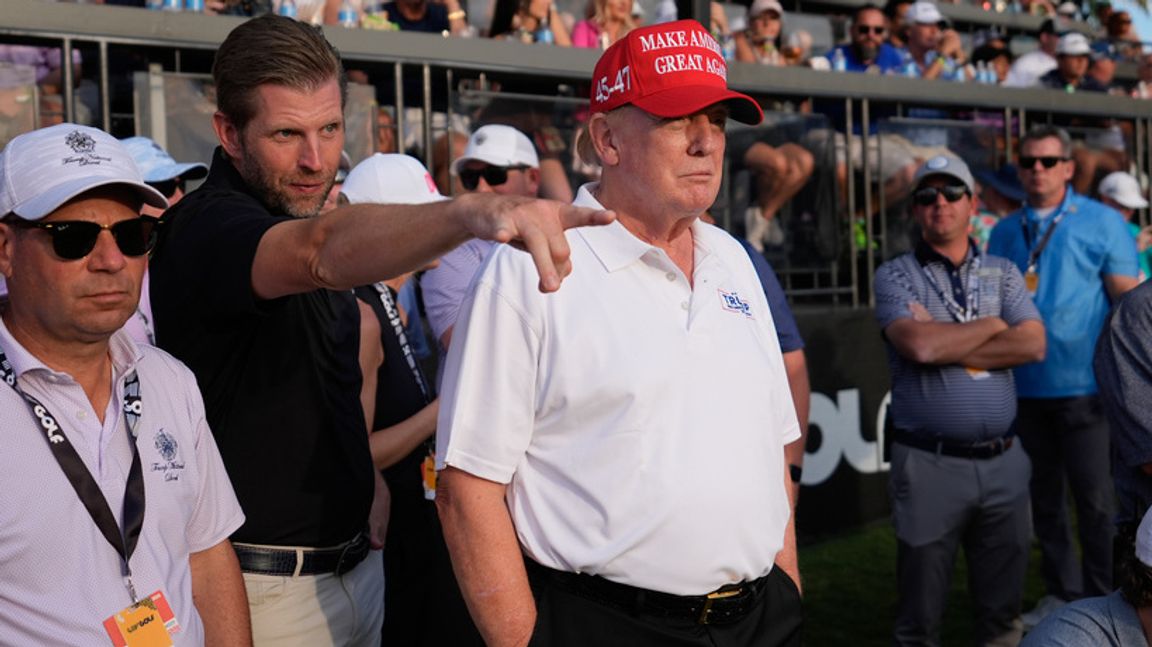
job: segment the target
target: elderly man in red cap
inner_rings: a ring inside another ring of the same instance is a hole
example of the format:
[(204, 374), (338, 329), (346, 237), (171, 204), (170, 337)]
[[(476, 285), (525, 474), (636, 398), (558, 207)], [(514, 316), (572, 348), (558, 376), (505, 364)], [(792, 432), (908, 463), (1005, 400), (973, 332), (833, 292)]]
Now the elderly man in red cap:
[(587, 155), (603, 166), (602, 180), (582, 187), (574, 203), (614, 209), (619, 220), (603, 229), (578, 228), (567, 234), (575, 270), (561, 293), (540, 296), (532, 288), (530, 263), (499, 248), (478, 275), (456, 325), (444, 378), (438, 429), (439, 509), (457, 575), (474, 619), (489, 645), (729, 645), (753, 646), (799, 644), (800, 598), (783, 447), (800, 434), (768, 305), (748, 256), (733, 238), (698, 219), (713, 202), (720, 187), (727, 118), (758, 124), (763, 114), (753, 99), (727, 89), (725, 64), (714, 39), (693, 20), (636, 29), (604, 53), (594, 71)]

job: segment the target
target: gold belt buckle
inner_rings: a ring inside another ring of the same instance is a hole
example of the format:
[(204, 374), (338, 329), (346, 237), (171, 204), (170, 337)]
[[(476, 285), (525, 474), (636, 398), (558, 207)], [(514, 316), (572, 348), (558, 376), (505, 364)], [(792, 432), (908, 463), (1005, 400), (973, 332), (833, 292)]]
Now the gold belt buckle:
[(698, 623), (701, 624), (708, 624), (710, 612), (713, 604), (715, 600), (726, 599), (738, 595), (742, 592), (742, 587), (722, 591), (718, 590), (710, 593), (705, 596), (705, 601)]

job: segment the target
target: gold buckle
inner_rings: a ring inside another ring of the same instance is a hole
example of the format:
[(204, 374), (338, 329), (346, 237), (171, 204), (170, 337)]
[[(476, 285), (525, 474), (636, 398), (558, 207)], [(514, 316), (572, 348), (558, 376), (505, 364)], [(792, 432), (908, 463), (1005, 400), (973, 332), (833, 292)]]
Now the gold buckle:
[(708, 624), (710, 612), (714, 601), (728, 598), (741, 594), (743, 589), (742, 587), (728, 590), (720, 590), (709, 593), (705, 597), (705, 601), (698, 623), (701, 624)]

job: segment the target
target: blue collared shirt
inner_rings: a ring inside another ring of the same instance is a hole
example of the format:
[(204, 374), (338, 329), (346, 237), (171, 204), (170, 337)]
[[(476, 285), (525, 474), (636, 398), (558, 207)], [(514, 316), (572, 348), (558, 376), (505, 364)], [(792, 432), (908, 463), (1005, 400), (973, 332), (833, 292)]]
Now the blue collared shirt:
[[(1103, 279), (1105, 275), (1138, 276), (1137, 249), (1122, 216), (1112, 208), (1075, 193), (1069, 186), (1064, 200), (1054, 212), (1042, 217), (1026, 206), (1005, 218), (992, 230), (988, 252), (1011, 259), (1022, 272), (1026, 273), (1030, 250), (1040, 242), (1057, 216), (1064, 214), (1036, 263), (1040, 286), (1033, 298), (1044, 320), (1047, 339), (1047, 358), (1042, 362), (1023, 365), (1015, 369), (1019, 397), (1040, 398), (1070, 397), (1096, 394), (1097, 385), (1092, 369), (1093, 355), (1097, 340), (1111, 305)], [(1022, 222), (1028, 227), (1027, 239)]]

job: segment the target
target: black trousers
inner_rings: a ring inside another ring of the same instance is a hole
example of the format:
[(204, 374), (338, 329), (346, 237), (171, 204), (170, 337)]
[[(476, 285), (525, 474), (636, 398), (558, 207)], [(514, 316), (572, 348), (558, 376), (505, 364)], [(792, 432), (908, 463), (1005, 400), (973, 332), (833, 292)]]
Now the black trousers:
[(529, 647), (760, 647), (799, 646), (801, 642), (802, 607), (797, 587), (781, 569), (773, 567), (763, 592), (753, 609), (743, 618), (730, 624), (699, 624), (692, 618), (666, 617), (638, 611), (628, 611), (589, 599), (559, 586), (547, 578), (530, 577), (537, 608), (537, 621)]

